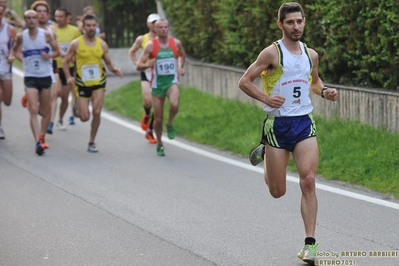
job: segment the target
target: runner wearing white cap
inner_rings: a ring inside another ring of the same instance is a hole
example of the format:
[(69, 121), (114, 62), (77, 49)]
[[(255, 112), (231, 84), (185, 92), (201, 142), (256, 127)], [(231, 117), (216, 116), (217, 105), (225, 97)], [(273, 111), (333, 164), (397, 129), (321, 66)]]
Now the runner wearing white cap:
[[(141, 121), (141, 125), (142, 129), (146, 131), (145, 137), (148, 139), (149, 143), (155, 144), (157, 142), (153, 135), (153, 122), (154, 116), (151, 112), (152, 104), (152, 99), (150, 86), (150, 82), (151, 73), (150, 68), (146, 70), (141, 72), (141, 85), (144, 103), (143, 105), (144, 109), (144, 113)], [(155, 22), (161, 19), (159, 15), (154, 13), (149, 15), (147, 19), (147, 27), (149, 28), (149, 32), (146, 34), (138, 36), (129, 51), (130, 56), (132, 61), (137, 65), (138, 59), (136, 56), (136, 52), (141, 48), (143, 50), (146, 44), (150, 41), (156, 37), (155, 26), (154, 28)]]

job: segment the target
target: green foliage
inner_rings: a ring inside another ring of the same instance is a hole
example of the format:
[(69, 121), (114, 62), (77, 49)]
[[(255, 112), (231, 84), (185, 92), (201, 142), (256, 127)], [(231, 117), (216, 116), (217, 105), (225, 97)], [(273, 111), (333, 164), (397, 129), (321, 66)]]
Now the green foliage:
[(278, 29), (276, 24), (277, 16), (276, 16), (279, 3), (275, 1), (261, 0), (235, 1), (234, 0), (222, 0), (217, 3), (219, 11), (215, 16), (217, 23), (220, 27), (222, 40), (215, 55), (218, 58), (223, 60), (223, 64), (245, 67), (250, 63), (254, 61), (261, 50), (267, 45), (274, 41), (276, 31)]
[[(368, 87), (383, 87), (387, 89), (397, 89), (399, 73), (395, 70), (399, 68), (399, 6), (395, 0), (377, 1), (356, 0), (344, 2), (321, 0), (303, 1), (298, 1), (304, 9), (306, 20), (306, 24), (303, 41), (319, 53), (320, 61), (320, 74), (327, 82)], [(258, 0), (237, 1), (233, 0), (163, 0), (163, 6), (174, 25), (173, 29), (178, 38), (183, 42), (189, 54), (204, 61), (226, 65), (232, 65), (242, 67), (247, 67), (255, 60), (260, 51), (282, 36), (276, 24), (279, 5), (286, 1)]]
[[(399, 20), (399, 7), (395, 0), (379, 1), (370, 1), (366, 5), (364, 0), (356, 0), (339, 4), (331, 1), (321, 0), (311, 7), (316, 11), (323, 14), (321, 21), (325, 28), (323, 35), (325, 39), (325, 44), (317, 43), (316, 49), (325, 47), (325, 56), (322, 60), (321, 71), (333, 82), (366, 87), (382, 87), (390, 89), (396, 89), (398, 78), (397, 71), (393, 72), (392, 69), (397, 69), (398, 65), (399, 34), (398, 30)], [(314, 35), (311, 39), (316, 40), (318, 36)]]
[(216, 1), (202, 0), (189, 0), (181, 1), (167, 0), (162, 2), (164, 2), (164, 6), (167, 7), (166, 12), (168, 17), (172, 23), (172, 30), (184, 44), (185, 49), (188, 54), (208, 62), (213, 62), (213, 55), (216, 51), (217, 47), (220, 42), (220, 32), (213, 16), (217, 8)]
[(96, 0), (96, 7), (102, 7), (104, 16), (103, 20), (105, 32), (107, 36), (107, 42), (110, 47), (127, 47), (131, 46), (137, 36), (147, 33), (148, 29), (146, 23), (147, 16), (152, 13), (156, 13), (156, 5), (155, 1), (143, 0)]
[[(390, 194), (399, 199), (399, 158), (396, 153), (399, 148), (399, 135), (390, 133), (383, 129), (378, 129), (356, 122), (337, 119), (326, 120), (319, 117), (315, 117), (317, 128), (317, 136), (320, 152), (320, 158), (318, 173), (326, 179), (344, 181), (351, 184), (356, 184), (377, 191)], [(174, 122), (177, 135), (200, 143), (211, 145), (221, 150), (226, 150), (246, 157), (251, 148), (259, 143), (262, 123), (265, 115), (261, 109), (251, 104), (246, 104), (208, 94), (195, 89), (182, 87), (179, 112)], [(143, 113), (140, 81), (134, 81), (106, 95), (105, 100), (105, 108), (139, 121)], [(291, 159), (289, 170), (296, 171)], [(168, 115), (166, 104), (164, 115)]]

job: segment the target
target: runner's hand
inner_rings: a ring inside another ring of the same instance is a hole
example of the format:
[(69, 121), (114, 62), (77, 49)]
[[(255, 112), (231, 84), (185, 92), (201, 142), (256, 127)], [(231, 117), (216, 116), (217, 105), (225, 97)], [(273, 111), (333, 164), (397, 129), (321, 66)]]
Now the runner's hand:
[(50, 59), (50, 58), (49, 54), (43, 51), (41, 51), (41, 57), (46, 60)]
[(266, 98), (265, 103), (269, 106), (273, 108), (279, 108), (283, 105), (285, 101), (285, 97), (284, 97), (280, 95), (275, 95), (269, 96), (271, 95), (266, 95)]
[(74, 77), (70, 77), (67, 79), (67, 83), (73, 85), (75, 85), (75, 81)]
[(114, 68), (113, 73), (118, 76), (121, 77), (123, 77), (123, 73), (122, 73), (121, 69), (117, 68)]
[(185, 75), (185, 71), (184, 68), (180, 68), (180, 66), (178, 70), (179, 74), (179, 75), (184, 76)]
[(151, 68), (155, 63), (155, 58), (151, 59), (150, 59), (148, 64), (148, 68)]
[(8, 64), (12, 64), (15, 59), (15, 56), (11, 55), (9, 55), (7, 59), (8, 63)]
[(338, 97), (338, 91), (334, 88), (328, 88), (324, 91), (324, 95), (325, 99), (332, 101), (337, 101)]

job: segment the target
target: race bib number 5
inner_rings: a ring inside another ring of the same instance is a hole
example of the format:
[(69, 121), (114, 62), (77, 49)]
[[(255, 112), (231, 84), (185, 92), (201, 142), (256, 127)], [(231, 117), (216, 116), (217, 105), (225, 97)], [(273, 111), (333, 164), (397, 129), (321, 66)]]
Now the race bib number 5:
[(100, 74), (99, 65), (97, 64), (93, 64), (89, 65), (83, 65), (81, 69), (82, 73), (82, 80), (84, 81), (88, 81), (99, 80), (100, 78)]
[(303, 79), (296, 79), (292, 80), (289, 80), (281, 83), (280, 95), (284, 97), (286, 99), (283, 105), (284, 106), (308, 105), (310, 100), (309, 99), (308, 95), (309, 91), (309, 84), (307, 80)]
[(175, 73), (176, 71), (176, 60), (174, 59), (163, 59), (165, 60), (161, 60), (157, 61), (156, 68), (157, 66), (157, 74), (160, 75), (170, 75)]

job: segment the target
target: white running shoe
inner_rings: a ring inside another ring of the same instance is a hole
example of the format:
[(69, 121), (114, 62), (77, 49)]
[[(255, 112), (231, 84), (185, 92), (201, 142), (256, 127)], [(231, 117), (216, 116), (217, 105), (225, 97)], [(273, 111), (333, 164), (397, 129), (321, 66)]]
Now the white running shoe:
[(62, 131), (65, 131), (66, 129), (67, 128), (63, 125), (63, 121), (62, 120), (58, 120), (57, 125), (58, 129)]
[(297, 254), (297, 257), (310, 265), (314, 265), (317, 258), (317, 251), (316, 249), (318, 245), (318, 243), (317, 243), (313, 245), (304, 245), (304, 246), (301, 251)]
[(93, 153), (97, 153), (98, 151), (98, 150), (95, 144), (93, 143), (90, 144), (89, 142), (88, 147), (88, 152)]

